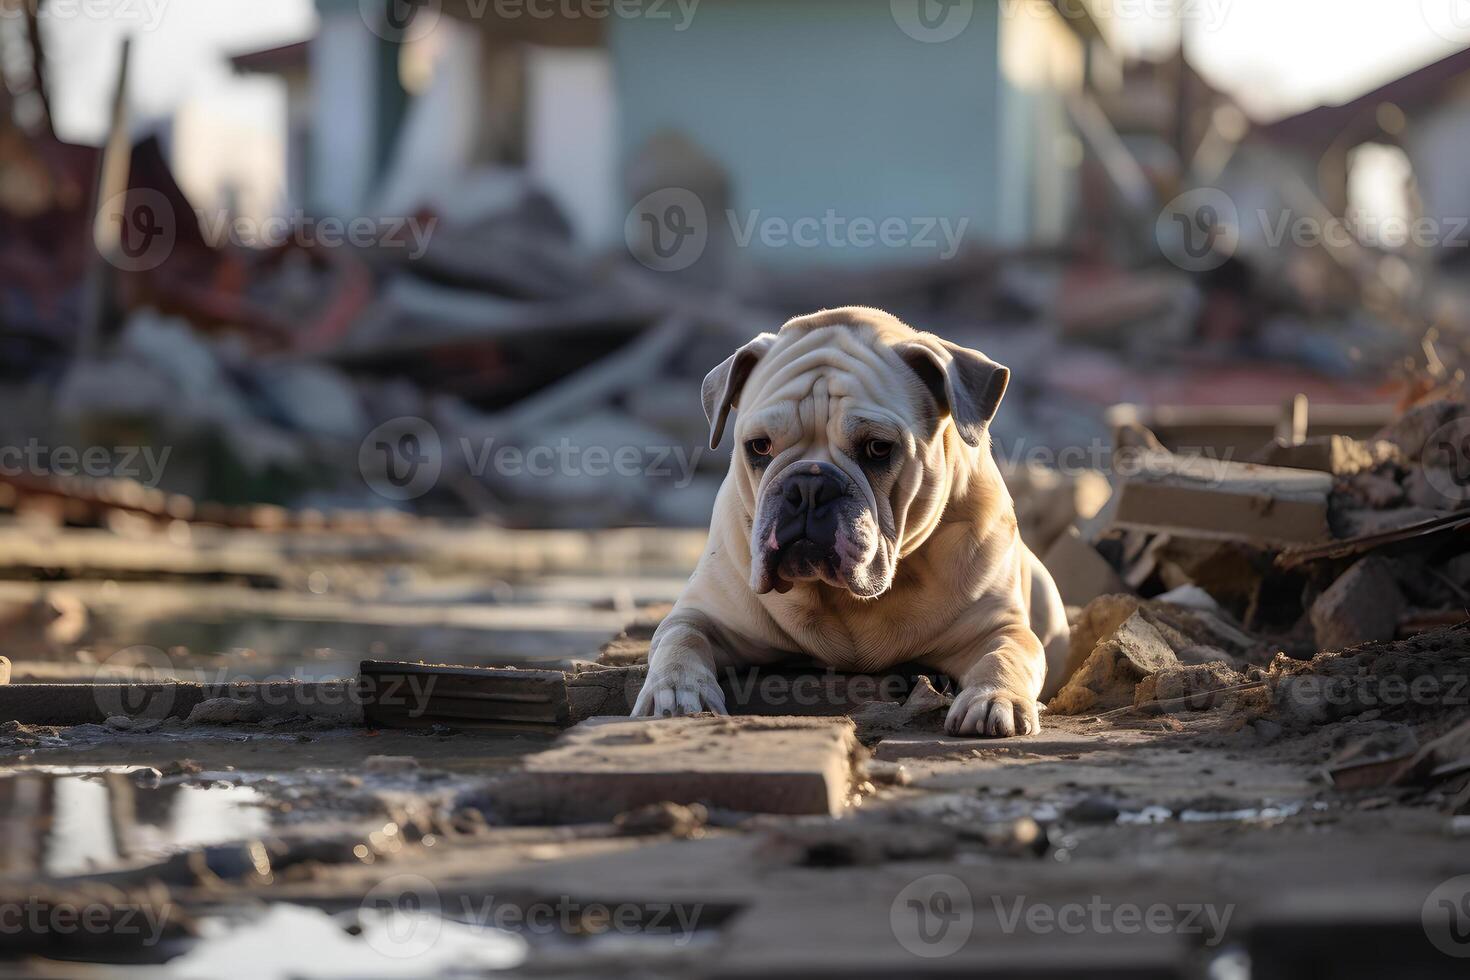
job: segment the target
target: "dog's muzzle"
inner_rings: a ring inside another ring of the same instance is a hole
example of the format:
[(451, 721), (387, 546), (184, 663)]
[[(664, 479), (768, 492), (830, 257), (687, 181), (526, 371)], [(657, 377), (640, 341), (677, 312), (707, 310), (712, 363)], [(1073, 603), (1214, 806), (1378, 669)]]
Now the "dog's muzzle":
[(843, 506), (849, 495), (849, 478), (833, 464), (817, 461), (801, 461), (791, 466), (770, 493), (767, 505), (773, 511), (759, 548), (759, 583), (778, 592), (785, 593), (798, 580), (817, 579), (839, 585), (841, 564), (838, 548)]

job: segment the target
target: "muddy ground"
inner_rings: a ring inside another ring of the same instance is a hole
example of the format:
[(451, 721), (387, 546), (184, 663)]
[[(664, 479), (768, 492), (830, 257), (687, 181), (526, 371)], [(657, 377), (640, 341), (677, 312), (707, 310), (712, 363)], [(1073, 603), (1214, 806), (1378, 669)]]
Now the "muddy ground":
[[(1041, 735), (1002, 741), (955, 739), (938, 734), (932, 713), (896, 726), (833, 720), (812, 752), (840, 769), (838, 813), (750, 813), (726, 806), (654, 807), (620, 815), (545, 823), (518, 806), (518, 776), (562, 743), (549, 736), (490, 734), (447, 728), (400, 731), (277, 718), (246, 724), (6, 725), (0, 729), (0, 819), (5, 820), (0, 937), (6, 975), (182, 977), (653, 976), (1155, 976), (1162, 977), (1463, 976), (1470, 949), (1470, 838), (1450, 783), (1343, 788), (1327, 776), (1329, 761), (1350, 746), (1428, 744), (1468, 714), (1442, 691), (1436, 704), (1384, 705), (1310, 724), (1244, 697), (1200, 709), (1045, 718)], [(686, 552), (638, 547), (615, 588), (547, 566), (502, 570), (498, 617), (467, 618), (455, 649), (477, 651), (470, 664), (497, 663), (497, 629), (518, 635), (550, 606), (560, 617), (543, 631), (545, 655), (504, 659), (554, 665), (591, 630), (662, 599)], [(382, 617), (383, 593), (328, 596), (288, 584), (252, 598), (255, 636), (276, 638), (252, 676), (338, 676), (320, 667), (383, 653), (362, 639)], [(17, 663), (17, 677), (84, 680), (100, 661), (115, 675), (142, 668), (117, 653), (126, 637), (105, 569), (4, 586), (82, 598), (87, 624), (76, 636), (47, 636), (44, 616), (31, 642), (51, 651)], [(333, 580), (414, 581), (418, 602), (484, 607), (483, 588), (450, 595), (436, 584), (465, 577), (467, 570), (373, 560), (333, 574)], [(779, 750), (723, 777), (778, 809), (791, 797), (767, 789), (809, 748), (797, 730), (790, 755)], [(179, 675), (232, 662), (232, 676), (252, 675), (238, 651), (207, 639), (167, 659)], [(181, 572), (190, 589), (234, 598), (263, 590)], [(684, 733), (656, 758), (704, 752), (703, 736)], [(161, 630), (179, 611), (169, 603), (146, 626)], [(321, 637), (346, 637), (324, 654)]]

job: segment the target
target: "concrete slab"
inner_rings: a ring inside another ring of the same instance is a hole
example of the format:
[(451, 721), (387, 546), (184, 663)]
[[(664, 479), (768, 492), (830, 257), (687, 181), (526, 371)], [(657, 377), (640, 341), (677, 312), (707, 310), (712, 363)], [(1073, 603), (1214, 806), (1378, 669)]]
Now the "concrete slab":
[(722, 717), (703, 715), (649, 720), (612, 717), (591, 719), (569, 729), (551, 748), (528, 758), (522, 771), (509, 777), (494, 793), (493, 804), (511, 811), (508, 815), (519, 821), (552, 821), (570, 823), (607, 820), (625, 811), (660, 802), (691, 803), (744, 812), (779, 814), (838, 814), (845, 808), (859, 749), (853, 724), (845, 718)]

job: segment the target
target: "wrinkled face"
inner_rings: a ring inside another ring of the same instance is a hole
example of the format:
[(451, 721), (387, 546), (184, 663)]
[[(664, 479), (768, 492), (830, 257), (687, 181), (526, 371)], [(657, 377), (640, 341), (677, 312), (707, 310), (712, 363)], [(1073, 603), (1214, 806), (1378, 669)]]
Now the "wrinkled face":
[(850, 328), (825, 328), (782, 337), (753, 371), (740, 396), (733, 465), (745, 510), (751, 521), (752, 589), (759, 594), (788, 592), (797, 583), (818, 582), (862, 598), (876, 598), (891, 586), (904, 545), (927, 534), (937, 522), (946, 491), (939, 410), (918, 376), (890, 347), (872, 344)]

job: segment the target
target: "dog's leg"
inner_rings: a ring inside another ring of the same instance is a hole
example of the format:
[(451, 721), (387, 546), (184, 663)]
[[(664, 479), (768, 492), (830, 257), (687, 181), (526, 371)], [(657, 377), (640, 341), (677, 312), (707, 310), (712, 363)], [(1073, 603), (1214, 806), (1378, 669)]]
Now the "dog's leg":
[(1027, 626), (1018, 625), (1000, 629), (972, 650), (924, 660), (954, 679), (962, 687), (946, 718), (945, 730), (952, 735), (985, 735), (999, 737), (1033, 734), (1040, 731), (1038, 696), (1041, 690), (1046, 668), (1045, 654), (1039, 639)]
[(647, 678), (632, 710), (632, 716), (658, 717), (712, 711), (719, 714), (727, 714), (724, 696), (718, 682), (716, 667), (723, 658), (716, 643), (717, 631), (709, 618), (696, 610), (676, 609), (658, 627), (651, 642)]

